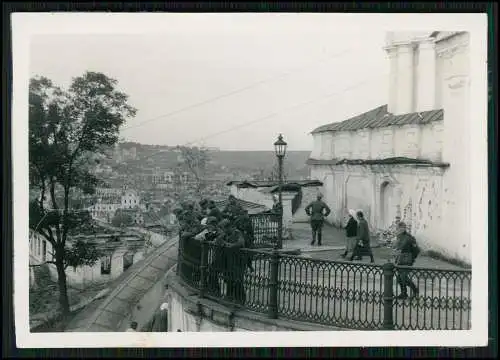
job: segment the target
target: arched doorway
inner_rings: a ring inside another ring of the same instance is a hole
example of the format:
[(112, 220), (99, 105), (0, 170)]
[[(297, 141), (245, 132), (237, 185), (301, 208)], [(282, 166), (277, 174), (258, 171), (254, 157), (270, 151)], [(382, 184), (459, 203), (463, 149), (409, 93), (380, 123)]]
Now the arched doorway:
[(394, 220), (396, 214), (395, 213), (394, 198), (395, 192), (394, 185), (387, 181), (382, 183), (380, 190), (380, 206), (379, 227), (385, 229), (391, 225)]

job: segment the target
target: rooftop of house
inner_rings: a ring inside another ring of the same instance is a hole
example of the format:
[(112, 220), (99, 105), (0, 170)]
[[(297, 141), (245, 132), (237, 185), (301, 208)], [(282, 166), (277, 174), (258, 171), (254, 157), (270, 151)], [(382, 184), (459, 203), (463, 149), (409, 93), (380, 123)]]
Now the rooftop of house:
[(419, 112), (414, 112), (406, 114), (395, 115), (387, 111), (387, 104), (373, 109), (340, 122), (336, 122), (321, 126), (313, 130), (311, 134), (326, 132), (354, 131), (363, 129), (380, 128), (392, 126), (415, 125), (420, 125), (443, 120), (444, 113), (442, 109)]
[[(229, 186), (235, 185), (239, 188), (249, 188), (270, 187), (275, 187), (279, 186), (279, 181), (258, 181), (242, 180), (240, 181), (234, 180), (227, 183), (226, 185)], [(283, 186), (289, 186), (291, 185), (303, 187), (314, 186), (321, 186), (324, 184), (318, 180), (288, 180), (283, 183)]]
[[(270, 210), (269, 208), (263, 205), (243, 200), (236, 198), (236, 202), (245, 210), (250, 214), (255, 214)], [(221, 208), (222, 209), (227, 205), (228, 201), (227, 197), (226, 199), (215, 201), (217, 207)]]

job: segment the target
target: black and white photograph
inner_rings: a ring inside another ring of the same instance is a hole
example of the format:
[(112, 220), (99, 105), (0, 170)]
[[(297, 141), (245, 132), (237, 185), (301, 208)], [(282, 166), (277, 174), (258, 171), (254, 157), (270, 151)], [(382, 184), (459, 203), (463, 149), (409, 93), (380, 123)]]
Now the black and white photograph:
[(486, 344), (488, 319), (487, 228), (487, 37), (486, 14), (182, 13), (135, 14), (29, 13), (13, 15), (13, 51), (14, 293), (17, 342), (20, 347), (357, 346), (406, 345), (461, 346)]

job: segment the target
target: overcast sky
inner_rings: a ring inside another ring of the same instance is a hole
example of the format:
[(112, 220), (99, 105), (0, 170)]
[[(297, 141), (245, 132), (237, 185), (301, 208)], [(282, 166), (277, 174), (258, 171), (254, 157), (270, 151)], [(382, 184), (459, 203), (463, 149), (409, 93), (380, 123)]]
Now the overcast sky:
[(192, 14), (188, 16), (169, 16), (165, 21), (168, 26), (161, 33), (135, 34), (85, 34), (37, 35), (32, 37), (30, 60), (30, 75), (44, 75), (65, 88), (74, 76), (80, 75), (87, 70), (102, 72), (118, 80), (120, 89), (130, 95), (130, 103), (138, 109), (137, 115), (126, 124), (121, 134), (124, 139), (149, 144), (177, 145), (195, 141), (199, 144), (235, 150), (271, 150), (278, 133), (282, 133), (291, 150), (312, 150), (312, 138), (309, 132), (319, 125), (343, 120), (348, 117), (387, 103), (388, 63), (384, 50), (385, 30), (372, 27), (345, 27), (336, 20), (333, 14)]

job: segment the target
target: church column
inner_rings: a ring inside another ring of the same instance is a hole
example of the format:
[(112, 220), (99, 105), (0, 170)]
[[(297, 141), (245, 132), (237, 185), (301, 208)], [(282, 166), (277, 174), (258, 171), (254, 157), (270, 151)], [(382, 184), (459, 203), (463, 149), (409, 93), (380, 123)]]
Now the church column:
[(414, 111), (413, 97), (414, 95), (414, 44), (403, 44), (398, 46), (398, 78), (397, 95), (398, 93), (397, 110), (396, 115), (410, 113)]
[(390, 47), (385, 48), (386, 52), (387, 52), (390, 64), (389, 90), (388, 112), (393, 113), (397, 113), (398, 98), (397, 93), (398, 95), (398, 54), (397, 47), (390, 46)]
[(427, 111), (435, 109), (436, 95), (436, 56), (434, 39), (430, 38), (422, 40), (419, 44), (418, 75), (417, 85), (418, 89), (417, 98), (417, 111)]

